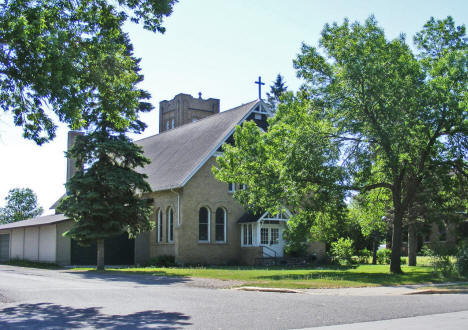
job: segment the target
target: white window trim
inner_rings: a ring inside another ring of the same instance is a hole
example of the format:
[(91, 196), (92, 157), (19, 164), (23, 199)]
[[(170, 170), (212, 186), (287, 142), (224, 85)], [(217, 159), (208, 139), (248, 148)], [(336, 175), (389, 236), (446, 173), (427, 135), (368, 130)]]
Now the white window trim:
[(160, 243), (162, 242), (162, 210), (159, 208), (157, 215), (157, 242)]
[[(227, 213), (225, 208), (221, 207), (219, 208), (223, 210), (223, 217), (224, 225), (223, 223), (224, 235), (224, 239), (220, 241), (219, 240), (215, 240), (215, 244), (216, 243), (226, 243), (227, 241)], [(216, 239), (216, 231), (217, 227), (216, 218), (216, 212), (215, 215), (215, 239)]]
[[(236, 189), (236, 187), (235, 183), (228, 183), (228, 193), (234, 193)], [(232, 185), (232, 189), (230, 189), (230, 185)]]
[[(202, 206), (203, 209), (204, 207), (207, 211), (208, 217), (208, 224), (207, 222), (208, 231), (207, 240), (198, 240), (199, 243), (210, 243), (210, 236), (211, 218), (211, 212), (209, 208), (205, 206)], [(198, 226), (200, 226), (200, 219), (198, 219)]]
[[(170, 233), (171, 226), (172, 224), (173, 234), (174, 236), (174, 212), (172, 208), (169, 208), (167, 211), (167, 239), (168, 243), (172, 243), (174, 242), (174, 238), (173, 236), (171, 240)], [(171, 213), (172, 210), (172, 216), (169, 216)]]
[[(254, 227), (252, 223), (244, 223), (246, 224), (242, 224), (241, 231), (241, 246), (244, 247), (248, 247), (255, 246), (254, 233)], [(251, 233), (252, 239), (250, 245), (248, 241), (249, 226), (250, 226), (250, 230), (252, 234)], [(244, 228), (247, 228), (247, 232), (246, 230), (247, 236), (246, 242), (244, 245)]]

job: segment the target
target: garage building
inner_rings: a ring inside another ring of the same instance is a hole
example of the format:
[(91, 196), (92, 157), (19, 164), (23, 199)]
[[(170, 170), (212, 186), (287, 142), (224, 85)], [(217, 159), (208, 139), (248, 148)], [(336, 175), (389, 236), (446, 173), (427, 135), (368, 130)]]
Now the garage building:
[[(62, 235), (72, 227), (73, 221), (68, 219), (62, 214), (56, 214), (26, 220), (3, 225), (0, 225), (0, 262), (6, 262), (10, 260), (24, 260), (54, 263), (61, 265), (95, 265), (97, 253), (96, 244), (85, 247), (79, 245), (73, 240)], [(105, 240), (105, 261), (107, 265), (127, 265), (134, 264), (135, 244), (133, 239), (129, 239), (127, 234), (125, 233), (120, 236), (111, 238)]]

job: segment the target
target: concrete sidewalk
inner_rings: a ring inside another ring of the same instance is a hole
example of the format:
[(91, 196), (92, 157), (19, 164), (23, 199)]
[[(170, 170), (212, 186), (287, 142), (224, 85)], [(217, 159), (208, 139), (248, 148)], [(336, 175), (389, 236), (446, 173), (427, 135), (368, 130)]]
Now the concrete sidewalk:
[(368, 329), (391, 330), (397, 329), (414, 330), (440, 329), (449, 330), (466, 330), (468, 327), (468, 311), (463, 311), (459, 312), (447, 313), (412, 317), (377, 321), (347, 324), (329, 326), (310, 328), (307, 329), (339, 330), (359, 330)]

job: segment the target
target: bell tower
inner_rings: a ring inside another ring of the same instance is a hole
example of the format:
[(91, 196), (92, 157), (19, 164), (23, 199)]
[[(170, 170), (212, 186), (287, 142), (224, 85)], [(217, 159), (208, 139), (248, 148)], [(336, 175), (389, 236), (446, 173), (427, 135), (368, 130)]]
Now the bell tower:
[(200, 92), (198, 98), (195, 98), (190, 95), (181, 93), (177, 95), (170, 101), (165, 100), (160, 102), (159, 107), (159, 133), (181, 126), (188, 123), (196, 121), (219, 112), (220, 110), (220, 100), (212, 98), (207, 99), (203, 99)]

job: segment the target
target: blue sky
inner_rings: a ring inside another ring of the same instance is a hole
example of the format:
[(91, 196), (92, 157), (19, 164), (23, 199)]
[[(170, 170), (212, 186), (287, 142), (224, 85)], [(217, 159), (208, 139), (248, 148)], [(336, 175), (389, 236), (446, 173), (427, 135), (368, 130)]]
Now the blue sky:
[[(141, 86), (150, 92), (155, 109), (141, 118), (149, 125), (142, 137), (156, 134), (158, 129), (158, 105), (161, 100), (172, 99), (177, 93), (187, 93), (196, 96), (201, 91), (204, 98), (214, 97), (221, 99), (221, 110), (225, 110), (257, 98), (258, 90), (254, 82), (260, 75), (268, 88), (279, 72), (283, 75), (289, 89), (295, 91), (302, 84), (296, 77), (292, 62), (299, 50), (302, 42), (316, 46), (325, 23), (342, 22), (344, 18), (362, 22), (373, 13), (389, 39), (397, 38), (402, 32), (406, 34), (408, 43), (412, 44), (412, 38), (430, 17), (441, 18), (451, 15), (458, 25), (466, 24), (468, 15), (468, 1), (399, 0), (385, 1), (329, 1), (297, 0), (293, 1), (259, 0), (181, 0), (174, 8), (174, 13), (164, 22), (167, 30), (164, 35), (151, 33), (133, 24), (127, 24), (126, 28), (133, 42), (136, 56), (142, 58), (141, 65), (145, 79)], [(16, 187), (31, 187), (37, 194), (41, 205), (46, 209), (64, 193), (65, 170), (66, 162), (63, 152), (66, 146), (66, 127), (61, 125), (56, 139), (47, 145), (39, 147), (21, 137), (21, 130), (13, 125), (10, 115), (0, 112), (0, 207), (9, 189)]]

